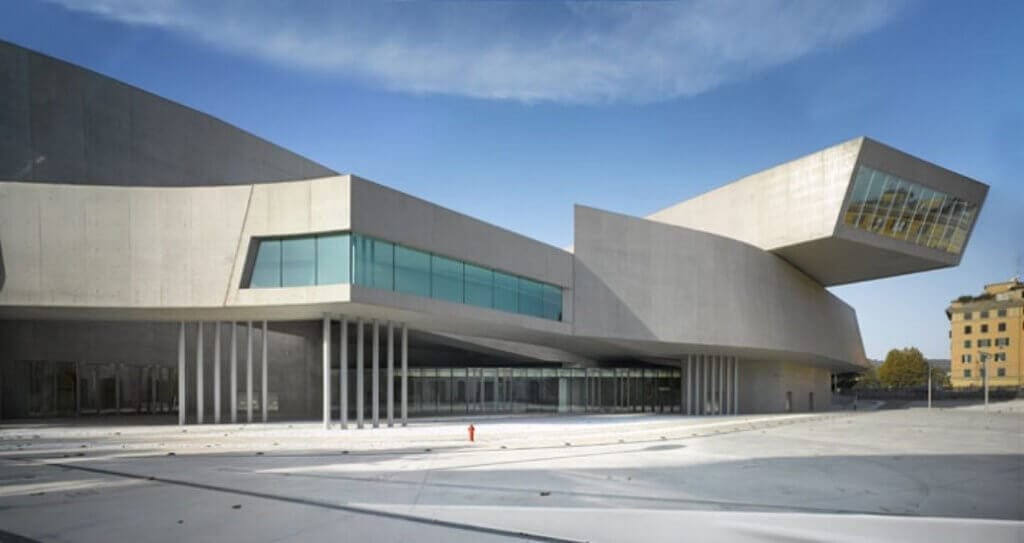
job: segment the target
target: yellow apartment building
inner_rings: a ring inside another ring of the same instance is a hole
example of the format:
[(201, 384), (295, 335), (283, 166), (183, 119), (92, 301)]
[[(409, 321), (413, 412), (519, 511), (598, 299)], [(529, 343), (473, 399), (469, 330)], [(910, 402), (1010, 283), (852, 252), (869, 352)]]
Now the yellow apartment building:
[(977, 387), (983, 385), (984, 369), (987, 360), (991, 387), (1022, 386), (1024, 381), (1024, 351), (1021, 346), (1024, 341), (1024, 284), (1018, 277), (1009, 281), (985, 285), (983, 293), (977, 296), (964, 296), (952, 301), (946, 312), (950, 322), (951, 358), (951, 380), (953, 388)]

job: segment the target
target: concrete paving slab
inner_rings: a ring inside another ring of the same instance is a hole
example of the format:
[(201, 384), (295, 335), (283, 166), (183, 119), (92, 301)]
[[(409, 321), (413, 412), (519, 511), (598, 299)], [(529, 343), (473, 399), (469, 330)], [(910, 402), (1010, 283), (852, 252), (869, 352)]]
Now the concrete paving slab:
[(117, 537), (153, 541), (190, 539), (319, 540), (423, 541), (542, 540), (597, 541), (678, 541), (681, 534), (705, 540), (961, 540), (983, 536), (992, 541), (1019, 541), (1024, 524), (1024, 401), (990, 408), (913, 409), (778, 416), (700, 417), (639, 415), (499, 418), (475, 420), (480, 441), (469, 443), (463, 419), (415, 422), (411, 427), (355, 431), (323, 430), (316, 424), (172, 426), (9, 425), (0, 428), (0, 524), (6, 532), (44, 541), (98, 541)]

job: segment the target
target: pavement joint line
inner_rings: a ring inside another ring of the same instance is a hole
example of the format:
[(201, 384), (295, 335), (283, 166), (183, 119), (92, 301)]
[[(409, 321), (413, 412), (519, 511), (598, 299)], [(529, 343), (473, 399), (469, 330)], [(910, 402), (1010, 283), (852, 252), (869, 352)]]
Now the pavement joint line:
[(585, 543), (585, 541), (525, 532), (424, 517), (408, 514), (310, 499), (278, 495), (262, 492), (220, 486), (163, 477), (142, 475), (108, 469), (61, 463), (36, 462), (33, 458), (24, 458), (39, 465), (64, 468), (111, 476), (179, 486), (209, 491), (291, 503), (390, 519), (500, 536), (550, 543)]
[[(818, 415), (801, 415), (791, 416), (781, 419), (763, 417), (755, 419), (731, 420), (721, 420), (681, 428), (685, 433), (698, 429), (697, 434), (673, 436), (666, 439), (656, 438), (625, 441), (604, 441), (593, 443), (578, 440), (573, 443), (573, 447), (593, 447), (635, 444), (643, 444), (662, 441), (677, 441), (771, 428), (811, 422), (817, 422), (834, 419), (842, 419), (856, 416), (851, 413), (841, 412)], [(357, 456), (403, 455), (411, 453), (393, 449), (378, 451), (370, 450), (349, 450), (345, 453), (329, 452), (313, 452), (303, 456), (313, 457), (342, 455)], [(563, 442), (558, 444), (518, 447), (505, 445), (505, 450), (514, 451), (556, 449), (566, 448)], [(495, 450), (501, 447), (499, 441), (493, 445), (473, 448), (465, 445), (461, 451), (447, 451), (466, 453)], [(236, 450), (220, 456), (251, 456)], [(449, 441), (463, 443), (462, 439), (441, 440), (443, 444)], [(0, 456), (7, 452), (19, 452), (19, 450), (0, 450)], [(716, 429), (724, 425), (729, 427), (724, 431)], [(91, 451), (101, 452), (107, 449), (95, 448)], [(138, 455), (137, 458), (149, 458), (151, 455)], [(264, 456), (282, 456), (271, 454), (264, 454)], [(44, 454), (47, 451), (31, 451)], [(661, 430), (661, 427), (647, 430)], [(745, 424), (750, 428), (739, 427)], [(30, 452), (21, 449), (20, 452)], [(182, 453), (188, 454), (187, 450)]]

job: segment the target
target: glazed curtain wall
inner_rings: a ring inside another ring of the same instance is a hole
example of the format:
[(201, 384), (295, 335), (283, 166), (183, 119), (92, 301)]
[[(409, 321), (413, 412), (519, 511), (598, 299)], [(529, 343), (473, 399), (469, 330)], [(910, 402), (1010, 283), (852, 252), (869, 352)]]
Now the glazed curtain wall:
[(866, 166), (860, 166), (855, 179), (852, 196), (845, 214), (845, 224), (877, 234), (956, 254), (960, 254), (977, 211), (977, 204), (963, 200)]
[(318, 235), (283, 238), (266, 238), (258, 241), (255, 259), (247, 288), (274, 288), (348, 283), (553, 320), (562, 320), (562, 288), (485, 267), (359, 234), (333, 233)]
[[(582, 412), (681, 412), (680, 369), (628, 368), (590, 368), (455, 367), (409, 368), (409, 412), (411, 416), (430, 415), (455, 415), (467, 413)], [(346, 376), (349, 416), (356, 412), (356, 371), (350, 367)], [(364, 371), (364, 411), (369, 414), (372, 409), (372, 369)], [(340, 393), (337, 387), (332, 387), (332, 405), (337, 409)], [(380, 412), (386, 412), (386, 394), (379, 394)], [(382, 389), (387, 386), (386, 369), (378, 373)], [(400, 377), (395, 375), (394, 386), (396, 391), (400, 389)], [(338, 380), (338, 365), (332, 371), (334, 382)]]

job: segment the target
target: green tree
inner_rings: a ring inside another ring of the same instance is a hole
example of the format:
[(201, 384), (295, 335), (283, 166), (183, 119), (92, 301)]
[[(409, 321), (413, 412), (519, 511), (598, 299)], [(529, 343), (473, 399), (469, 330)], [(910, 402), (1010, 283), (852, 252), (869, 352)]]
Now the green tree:
[(931, 368), (932, 376), (932, 383), (934, 388), (951, 388), (951, 381), (949, 373), (939, 368), (933, 367)]
[(857, 389), (877, 389), (882, 387), (881, 382), (878, 376), (877, 368), (873, 365), (858, 375), (855, 387)]
[(878, 376), (883, 386), (894, 388), (912, 387), (926, 384), (929, 368), (922, 354), (917, 348), (910, 347), (902, 349), (894, 349), (889, 351), (884, 362), (878, 369)]

